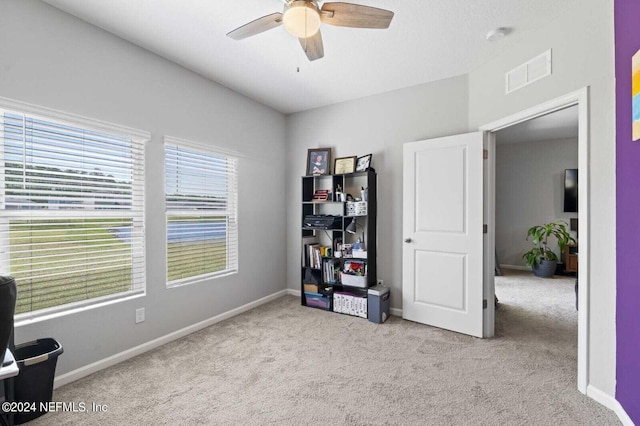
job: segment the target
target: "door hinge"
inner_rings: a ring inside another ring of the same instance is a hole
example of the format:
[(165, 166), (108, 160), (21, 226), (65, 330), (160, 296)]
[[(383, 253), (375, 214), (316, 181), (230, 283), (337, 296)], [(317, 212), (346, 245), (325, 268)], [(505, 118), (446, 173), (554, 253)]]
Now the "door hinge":
[(483, 309), (487, 309), (488, 304), (487, 303), (487, 299), (483, 299)]
[(489, 154), (487, 149), (483, 149), (483, 159), (485, 160), (489, 158)]
[(483, 232), (484, 234), (488, 233), (488, 226), (487, 224), (483, 224)]

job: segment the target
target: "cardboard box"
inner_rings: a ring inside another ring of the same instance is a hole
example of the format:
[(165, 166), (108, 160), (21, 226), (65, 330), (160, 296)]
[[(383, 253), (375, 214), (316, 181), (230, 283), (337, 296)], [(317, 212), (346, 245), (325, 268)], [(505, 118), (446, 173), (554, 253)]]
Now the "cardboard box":
[(305, 292), (314, 293), (319, 293), (319, 286), (315, 284), (304, 284), (304, 290)]

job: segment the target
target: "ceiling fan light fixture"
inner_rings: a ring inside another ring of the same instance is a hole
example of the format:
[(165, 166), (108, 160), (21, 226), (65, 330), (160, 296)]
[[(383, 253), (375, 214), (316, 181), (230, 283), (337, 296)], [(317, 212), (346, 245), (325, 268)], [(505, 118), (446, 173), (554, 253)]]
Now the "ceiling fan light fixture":
[(283, 18), (283, 24), (286, 30), (297, 38), (307, 38), (313, 36), (318, 32), (321, 23), (318, 9), (315, 3), (302, 0), (298, 0), (290, 3), (285, 7)]
[(298, 39), (301, 46), (310, 62), (324, 57), (324, 49), (322, 37), (320, 30), (321, 23), (339, 27), (379, 29), (384, 29), (388, 28), (394, 15), (392, 11), (346, 2), (324, 2), (321, 9), (316, 0), (284, 0), (284, 9), (282, 13), (277, 12), (266, 15), (245, 24), (229, 32), (227, 36), (235, 40), (242, 40), (283, 25), (287, 31)]

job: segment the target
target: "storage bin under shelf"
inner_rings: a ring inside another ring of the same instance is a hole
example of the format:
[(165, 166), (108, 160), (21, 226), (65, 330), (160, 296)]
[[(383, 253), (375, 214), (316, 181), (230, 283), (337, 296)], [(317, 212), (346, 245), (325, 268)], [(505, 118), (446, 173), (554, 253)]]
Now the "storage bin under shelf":
[(341, 283), (346, 286), (349, 286), (361, 288), (368, 288), (367, 281), (367, 277), (365, 276), (350, 275), (341, 272), (340, 277)]
[(306, 301), (306, 306), (314, 307), (325, 310), (332, 310), (332, 297), (329, 295), (325, 295), (317, 293), (304, 292), (305, 297)]

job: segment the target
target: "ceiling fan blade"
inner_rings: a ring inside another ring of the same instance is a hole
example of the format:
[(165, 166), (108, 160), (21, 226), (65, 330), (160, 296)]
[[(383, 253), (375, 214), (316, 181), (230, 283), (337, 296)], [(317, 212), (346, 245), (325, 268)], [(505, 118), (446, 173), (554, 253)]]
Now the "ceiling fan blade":
[(299, 38), (300, 43), (308, 58), (311, 61), (322, 58), (324, 55), (324, 51), (321, 33), (319, 31), (314, 35), (307, 38)]
[(264, 16), (246, 24), (228, 33), (227, 36), (233, 39), (238, 40), (244, 39), (271, 29), (281, 25), (282, 23), (282, 13), (279, 12)]
[(394, 15), (392, 11), (366, 6), (349, 3), (337, 2), (333, 3), (324, 3), (321, 9), (320, 17), (322, 22), (332, 25), (345, 27), (366, 28), (383, 29), (388, 28)]

